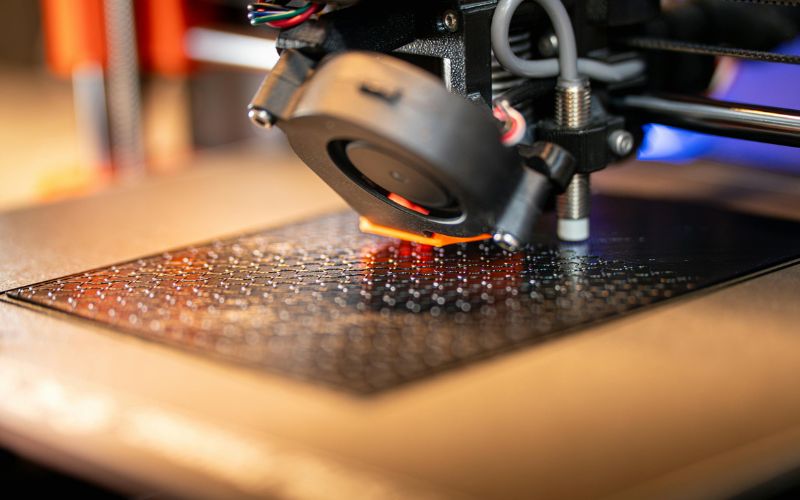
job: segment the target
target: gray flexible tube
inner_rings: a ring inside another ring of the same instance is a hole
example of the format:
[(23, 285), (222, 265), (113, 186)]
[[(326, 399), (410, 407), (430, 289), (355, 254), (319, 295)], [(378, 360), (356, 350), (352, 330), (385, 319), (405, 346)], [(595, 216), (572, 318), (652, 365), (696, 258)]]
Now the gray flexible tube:
[[(558, 59), (560, 71), (560, 79), (567, 81), (574, 81), (579, 78), (577, 62), (578, 62), (577, 49), (573, 27), (568, 13), (561, 0), (536, 0), (543, 8), (550, 19), (556, 36), (558, 40)], [(513, 7), (510, 13), (508, 25), (510, 29), (511, 18), (518, 7), (523, 0), (509, 2)]]
[(561, 0), (534, 0), (542, 6), (551, 20), (558, 41), (559, 59), (526, 60), (519, 58), (511, 49), (509, 38), (509, 31), (513, 15), (523, 0), (499, 0), (492, 22), (491, 31), (492, 46), (495, 56), (502, 66), (515, 75), (530, 78), (545, 78), (559, 75), (564, 81), (576, 81), (581, 73), (593, 79), (608, 82), (621, 81), (640, 74), (644, 69), (644, 63), (638, 59), (616, 64), (608, 64), (589, 59), (578, 58), (574, 33), (571, 22)]

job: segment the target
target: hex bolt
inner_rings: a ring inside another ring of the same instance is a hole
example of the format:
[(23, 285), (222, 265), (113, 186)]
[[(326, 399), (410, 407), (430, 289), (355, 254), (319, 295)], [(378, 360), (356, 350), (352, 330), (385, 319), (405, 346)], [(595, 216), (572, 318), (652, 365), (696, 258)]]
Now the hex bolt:
[(619, 129), (621, 130), (616, 130), (610, 133), (607, 140), (609, 148), (615, 155), (622, 156), (626, 156), (633, 150), (634, 144), (634, 138), (632, 134), (626, 130)]

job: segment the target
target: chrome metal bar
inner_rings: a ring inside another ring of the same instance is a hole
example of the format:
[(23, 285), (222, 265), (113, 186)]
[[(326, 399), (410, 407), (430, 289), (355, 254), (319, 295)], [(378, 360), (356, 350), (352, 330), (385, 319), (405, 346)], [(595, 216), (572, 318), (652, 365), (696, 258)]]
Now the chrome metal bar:
[(117, 174), (123, 177), (134, 177), (142, 174), (145, 168), (141, 121), (139, 74), (133, 4), (132, 0), (106, 0), (105, 5), (106, 32), (108, 49), (108, 110), (111, 127), (111, 140), (113, 164)]
[(262, 71), (269, 71), (273, 69), (279, 57), (274, 40), (203, 28), (191, 28), (186, 32), (185, 45), (188, 56), (193, 60), (210, 63)]
[(800, 147), (800, 111), (699, 98), (676, 96), (629, 95), (612, 102), (614, 107), (629, 114), (636, 113), (642, 121), (650, 121), (713, 134), (789, 146)]

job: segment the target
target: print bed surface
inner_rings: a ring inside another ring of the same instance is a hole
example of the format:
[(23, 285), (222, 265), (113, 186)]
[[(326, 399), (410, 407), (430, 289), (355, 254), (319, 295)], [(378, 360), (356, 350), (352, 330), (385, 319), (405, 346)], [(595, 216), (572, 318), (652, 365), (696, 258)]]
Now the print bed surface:
[(592, 241), (581, 245), (567, 245), (545, 238), (521, 253), (508, 253), (487, 242), (438, 249), (360, 234), (353, 213), (336, 214), (257, 233), (172, 251), (10, 291), (8, 298), (98, 322), (118, 331), (238, 363), (362, 393), (374, 392), (558, 335), (680, 295), (788, 262), (800, 256), (800, 224), (742, 215), (703, 206), (616, 198), (595, 199)]

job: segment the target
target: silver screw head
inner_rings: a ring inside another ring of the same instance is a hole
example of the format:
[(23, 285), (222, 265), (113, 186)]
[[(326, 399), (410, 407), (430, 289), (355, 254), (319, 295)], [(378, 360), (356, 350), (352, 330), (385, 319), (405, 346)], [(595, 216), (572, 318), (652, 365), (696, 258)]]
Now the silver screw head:
[(558, 50), (558, 39), (554, 33), (551, 33), (546, 35), (539, 39), (537, 46), (540, 53), (543, 57), (550, 57), (555, 56)]
[(634, 144), (634, 138), (632, 134), (625, 130), (614, 130), (608, 137), (608, 146), (613, 153), (620, 156), (628, 155), (633, 150)]
[(274, 123), (274, 119), (268, 111), (264, 109), (260, 108), (250, 108), (248, 111), (248, 117), (253, 124), (261, 128), (270, 129)]
[(444, 13), (441, 23), (442, 22), (443, 28), (452, 33), (458, 31), (459, 27), (459, 19), (458, 15), (455, 11), (449, 10)]
[(509, 233), (500, 231), (494, 234), (493, 237), (493, 241), (501, 248), (510, 252), (515, 252), (519, 251), (522, 247), (522, 245), (518, 239), (513, 235)]

